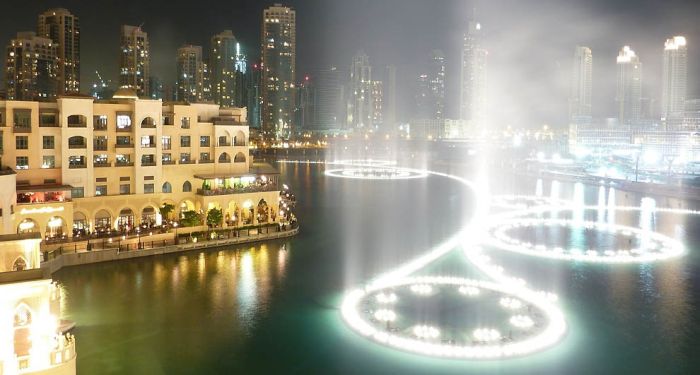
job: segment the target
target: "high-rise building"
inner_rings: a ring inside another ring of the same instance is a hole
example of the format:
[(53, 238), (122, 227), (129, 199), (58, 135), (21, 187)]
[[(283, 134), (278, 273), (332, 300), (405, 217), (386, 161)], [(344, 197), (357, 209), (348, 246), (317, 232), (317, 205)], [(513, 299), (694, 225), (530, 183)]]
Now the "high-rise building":
[(383, 82), (383, 91), (384, 111), (383, 126), (385, 131), (392, 132), (397, 129), (397, 119), (396, 115), (397, 111), (396, 90), (396, 78), (397, 70), (395, 65), (388, 65), (385, 70), (385, 74)]
[(635, 124), (641, 119), (642, 105), (642, 64), (634, 51), (629, 46), (625, 46), (621, 49), (617, 59), (617, 73), (616, 104), (618, 112), (618, 119), (621, 124)]
[(21, 32), (7, 45), (6, 76), (7, 98), (11, 100), (43, 100), (55, 98), (58, 93), (58, 57), (57, 46), (51, 39), (37, 36), (34, 32)]
[(347, 121), (347, 126), (351, 129), (372, 129), (372, 104), (371, 95), (372, 69), (369, 63), (369, 58), (364, 52), (360, 51), (353, 59), (351, 67), (348, 88)]
[(592, 71), (593, 61), (592, 52), (590, 48), (578, 45), (575, 49), (573, 64), (571, 90), (569, 101), (569, 119), (571, 123), (575, 123), (590, 122), (592, 114)]
[(434, 50), (431, 54), (424, 73), (419, 76), (418, 83), (418, 90), (416, 108), (418, 113), (416, 117), (422, 119), (440, 119), (444, 118), (445, 98), (445, 57), (442, 51), (438, 50)]
[(177, 96), (179, 101), (194, 103), (204, 101), (205, 69), (202, 57), (202, 46), (184, 45), (178, 49), (177, 56)]
[(270, 139), (288, 139), (294, 132), (293, 116), (295, 96), (294, 91), (296, 64), (296, 13), (294, 9), (276, 4), (263, 10), (261, 52), (263, 70), (262, 75), (262, 123), (263, 137)]
[(316, 111), (316, 121), (314, 127), (318, 130), (323, 130), (340, 129), (342, 125), (344, 101), (343, 100), (343, 78), (344, 74), (334, 66), (320, 70), (317, 75), (316, 84), (316, 103), (315, 107)]
[(663, 57), (662, 86), (661, 104), (662, 110), (661, 116), (663, 121), (671, 119), (677, 119), (683, 117), (684, 110), (687, 92), (687, 47), (686, 38), (682, 36), (676, 36), (667, 40), (666, 39)]
[(248, 115), (249, 126), (256, 129), (261, 129), (262, 113), (261, 115), (262, 97), (261, 85), (262, 73), (262, 68), (260, 64), (256, 63), (251, 66), (249, 70), (247, 68), (246, 81), (247, 92), (246, 96)]
[(242, 51), (240, 43), (236, 43), (236, 53), (234, 61), (234, 95), (233, 95), (235, 107), (244, 107), (247, 102), (247, 85), (246, 81), (247, 75), (247, 60), (246, 56)]
[(475, 21), (471, 21), (467, 32), (464, 36), (462, 53), (460, 99), (460, 118), (467, 121), (476, 128), (484, 126), (486, 107), (487, 63), (488, 51), (483, 47), (482, 36), (482, 28), (481, 24)]
[(372, 128), (376, 130), (382, 128), (383, 124), (383, 82), (375, 80), (370, 83), (371, 114)]
[(150, 99), (160, 100), (164, 100), (166, 96), (164, 84), (162, 80), (157, 76), (151, 75), (148, 80), (149, 82), (148, 86), (149, 90), (146, 96)]
[(211, 38), (210, 53), (209, 60), (210, 62), (208, 67), (210, 71), (213, 101), (223, 107), (233, 107), (237, 105), (235, 96), (236, 88), (236, 60), (238, 43), (234, 35), (231, 30), (225, 30)]
[(62, 8), (48, 10), (38, 16), (37, 32), (39, 36), (51, 39), (57, 46), (58, 62), (58, 93), (63, 94), (80, 93), (80, 26), (79, 19), (67, 10)]
[(121, 25), (121, 45), (120, 66), (119, 83), (120, 87), (132, 89), (136, 91), (138, 96), (148, 96), (150, 93), (149, 87), (150, 67), (150, 51), (148, 35), (140, 26)]
[(314, 83), (308, 75), (300, 83), (296, 85), (296, 93), (297, 97), (295, 102), (297, 106), (295, 110), (295, 123), (300, 130), (312, 130), (315, 125), (315, 107), (316, 99), (315, 101), (316, 92)]

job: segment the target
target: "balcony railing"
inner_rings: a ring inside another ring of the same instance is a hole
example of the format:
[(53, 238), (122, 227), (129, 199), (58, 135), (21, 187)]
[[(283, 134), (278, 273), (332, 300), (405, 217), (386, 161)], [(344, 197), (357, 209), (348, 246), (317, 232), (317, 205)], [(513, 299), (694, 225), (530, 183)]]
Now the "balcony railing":
[(93, 166), (96, 168), (112, 167), (110, 166), (112, 166), (111, 162), (94, 162)]
[(142, 161), (141, 164), (144, 167), (156, 166), (158, 164), (154, 161)]
[(230, 147), (231, 145), (231, 143), (229, 142), (219, 142), (218, 145), (218, 147)]
[(69, 122), (67, 125), (67, 127), (72, 128), (86, 128), (87, 126), (88, 125), (84, 122), (79, 122), (73, 123)]
[(93, 150), (96, 151), (107, 151), (108, 149), (108, 148), (107, 144), (94, 144), (93, 146)]
[(134, 148), (134, 143), (116, 143), (115, 146), (117, 148)]
[(144, 148), (155, 148), (156, 146), (156, 144), (155, 143), (152, 143), (148, 144), (141, 144), (141, 147)]
[(84, 163), (80, 163), (82, 164), (69, 164), (69, 169), (78, 169), (87, 168), (87, 165)]
[(163, 160), (162, 163), (162, 165), (174, 165), (176, 164), (175, 160)]
[(206, 159), (204, 160), (199, 160), (199, 164), (207, 164), (214, 163), (214, 160), (210, 159)]
[(94, 130), (102, 131), (106, 131), (108, 127), (107, 124), (100, 124), (98, 123), (94, 125)]
[(126, 161), (118, 161), (114, 164), (118, 167), (130, 167), (134, 166), (134, 162)]
[(22, 125), (20, 126), (15, 125), (13, 129), (15, 133), (31, 133), (31, 126), (26, 126)]
[(117, 127), (116, 131), (119, 132), (130, 132), (132, 131), (132, 127), (125, 127), (121, 128)]
[(265, 185), (250, 185), (243, 187), (224, 188), (208, 190), (204, 189), (197, 189), (197, 195), (206, 196), (228, 195), (235, 194), (248, 193), (267, 192), (280, 190), (276, 184), (267, 184)]
[(69, 144), (69, 149), (83, 149), (87, 148), (87, 144)]
[(196, 162), (195, 160), (191, 159), (189, 160), (181, 160), (180, 159), (179, 164), (195, 164)]

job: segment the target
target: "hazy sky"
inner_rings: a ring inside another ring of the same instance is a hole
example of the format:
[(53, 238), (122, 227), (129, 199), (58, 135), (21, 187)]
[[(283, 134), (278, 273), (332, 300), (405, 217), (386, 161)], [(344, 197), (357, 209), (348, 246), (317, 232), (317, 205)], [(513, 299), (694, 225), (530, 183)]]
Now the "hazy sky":
[[(484, 27), (489, 55), (489, 84), (492, 121), (498, 125), (564, 124), (566, 116), (571, 59), (575, 44), (590, 45), (594, 55), (594, 114), (599, 117), (613, 116), (612, 100), (614, 93), (615, 56), (622, 45), (629, 44), (639, 54), (644, 65), (645, 96), (658, 98), (663, 42), (669, 35), (686, 34), (690, 45), (690, 96), (700, 97), (700, 47), (700, 2), (696, 0), (491, 0), (478, 3), (477, 15)], [(385, 64), (393, 64), (399, 66), (400, 92), (403, 96), (400, 118), (409, 120), (413, 86), (421, 65), (433, 48), (445, 50), (448, 67), (448, 115), (455, 116), (461, 38), (472, 12), (474, 2), (465, 0), (291, 0), (286, 2), (298, 11), (298, 76), (332, 64), (346, 69), (353, 54), (361, 48), (367, 52), (376, 71), (381, 73)], [(170, 82), (175, 78), (175, 48), (184, 43), (202, 44), (206, 50), (210, 36), (227, 28), (232, 29), (252, 55), (258, 55), (261, 11), (270, 3), (248, 0), (177, 2), (161, 0), (151, 1), (127, 0), (118, 1), (50, 0), (13, 3), (11, 14), (3, 13), (0, 29), (0, 44), (4, 45), (18, 31), (34, 29), (38, 12), (51, 7), (66, 7), (80, 17), (82, 26), (82, 48), (83, 88), (87, 88), (97, 68), (105, 76), (116, 79), (120, 24), (143, 24), (151, 39), (152, 53), (152, 73)]]

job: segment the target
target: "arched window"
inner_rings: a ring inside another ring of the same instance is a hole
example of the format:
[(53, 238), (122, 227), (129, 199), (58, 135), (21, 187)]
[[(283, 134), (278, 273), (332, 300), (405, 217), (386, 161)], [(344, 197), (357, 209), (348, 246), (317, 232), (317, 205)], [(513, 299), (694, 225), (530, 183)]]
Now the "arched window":
[(187, 182), (184, 182), (182, 189), (183, 192), (191, 192), (192, 190), (192, 186), (190, 182), (189, 181), (185, 181)]
[(234, 146), (245, 146), (247, 142), (245, 135), (245, 133), (239, 130), (236, 134), (234, 138)]
[(169, 182), (165, 182), (162, 187), (162, 192), (165, 193), (172, 193), (172, 187), (170, 183)]
[(239, 152), (240, 153), (237, 153), (234, 159), (234, 163), (245, 163), (246, 161), (246, 157), (243, 153)]
[(12, 271), (22, 271), (26, 269), (27, 269), (27, 264), (26, 260), (22, 257), (20, 255), (14, 262), (12, 267)]
[(68, 139), (68, 142), (69, 148), (73, 149), (82, 148), (86, 148), (87, 146), (87, 141), (85, 137), (79, 136), (73, 136)]
[(156, 127), (156, 123), (154, 119), (151, 117), (147, 117), (143, 119), (141, 123), (141, 128), (154, 128)]
[(231, 161), (230, 155), (229, 154), (224, 152), (219, 156), (219, 160), (218, 158), (219, 163), (230, 163)]

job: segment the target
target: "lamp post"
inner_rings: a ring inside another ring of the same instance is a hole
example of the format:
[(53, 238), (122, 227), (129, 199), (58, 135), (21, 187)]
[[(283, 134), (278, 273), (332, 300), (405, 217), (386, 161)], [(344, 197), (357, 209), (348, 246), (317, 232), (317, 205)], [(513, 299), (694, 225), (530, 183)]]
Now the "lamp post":
[(175, 222), (174, 221), (173, 226), (175, 230), (175, 236), (174, 243), (177, 245), (179, 241), (178, 240), (177, 232), (178, 224), (179, 223)]
[(141, 249), (141, 243), (140, 239), (141, 235), (140, 234), (141, 230), (140, 226), (136, 228), (137, 236), (137, 249)]

